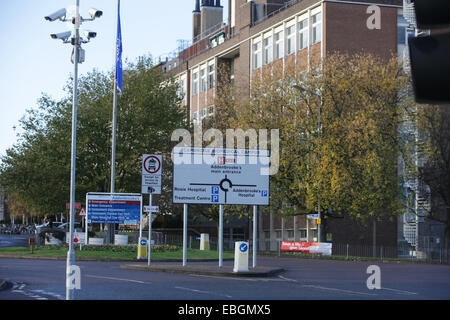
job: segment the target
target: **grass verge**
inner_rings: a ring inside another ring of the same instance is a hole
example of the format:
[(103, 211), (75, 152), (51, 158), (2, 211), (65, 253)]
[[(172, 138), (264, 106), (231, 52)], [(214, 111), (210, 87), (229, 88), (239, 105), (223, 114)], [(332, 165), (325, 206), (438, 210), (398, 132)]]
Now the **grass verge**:
[[(133, 246), (83, 246), (81, 251), (79, 247), (74, 248), (77, 259), (89, 259), (112, 260), (137, 260), (137, 248)], [(35, 258), (42, 257), (63, 258), (67, 257), (68, 246), (41, 246), (34, 248), (33, 254), (28, 247), (18, 247), (0, 248), (0, 255), (11, 257), (25, 257)], [(156, 246), (152, 248), (151, 260), (163, 260), (182, 259), (183, 253), (181, 248), (174, 246)], [(218, 259), (218, 253), (215, 251), (201, 251), (197, 249), (188, 249), (187, 255), (188, 259)], [(232, 252), (224, 252), (224, 258), (233, 258), (234, 256)]]

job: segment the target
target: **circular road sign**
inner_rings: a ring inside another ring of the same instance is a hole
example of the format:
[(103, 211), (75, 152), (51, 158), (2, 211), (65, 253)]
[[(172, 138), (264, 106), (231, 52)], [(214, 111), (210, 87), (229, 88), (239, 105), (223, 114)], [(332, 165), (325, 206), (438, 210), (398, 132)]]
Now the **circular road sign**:
[(144, 165), (144, 170), (150, 174), (153, 174), (158, 173), (161, 168), (161, 163), (158, 157), (151, 155), (153, 156), (148, 156), (144, 161), (143, 167)]
[(242, 243), (239, 248), (242, 253), (248, 252), (247, 251), (248, 249), (248, 245), (246, 243)]
[(141, 246), (146, 246), (147, 244), (147, 240), (143, 239), (142, 239), (140, 243)]

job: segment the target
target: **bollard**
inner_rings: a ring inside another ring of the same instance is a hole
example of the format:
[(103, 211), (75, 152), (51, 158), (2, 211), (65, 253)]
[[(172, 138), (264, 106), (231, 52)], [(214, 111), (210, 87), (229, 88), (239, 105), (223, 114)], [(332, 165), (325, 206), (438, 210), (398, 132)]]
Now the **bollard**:
[(350, 259), (349, 258), (349, 244), (347, 244), (346, 247), (346, 260)]
[(34, 251), (35, 239), (33, 238), (29, 238), (29, 240), (28, 240), (31, 252), (33, 255)]

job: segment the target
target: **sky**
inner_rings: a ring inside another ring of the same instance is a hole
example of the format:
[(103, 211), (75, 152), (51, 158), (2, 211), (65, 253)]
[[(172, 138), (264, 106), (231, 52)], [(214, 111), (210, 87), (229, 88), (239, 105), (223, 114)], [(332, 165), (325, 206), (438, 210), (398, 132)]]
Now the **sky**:
[[(14, 145), (17, 140), (16, 134), (19, 130), (19, 120), (24, 116), (27, 109), (36, 108), (38, 99), (45, 93), (56, 100), (65, 96), (63, 89), (73, 71), (73, 65), (70, 61), (72, 46), (50, 38), (50, 34), (72, 30), (66, 22), (47, 22), (44, 17), (62, 8), (69, 8), (75, 4), (75, 0), (0, 0), (0, 32), (2, 40), (0, 46), (0, 157), (6, 154), (6, 150)], [(121, 19), (123, 50), (123, 60), (135, 61), (137, 57), (150, 54), (155, 57), (171, 52), (177, 48), (177, 40), (192, 40), (192, 14), (195, 0), (121, 0)], [(114, 68), (117, 10), (117, 0), (80, 0), (80, 13), (82, 17), (88, 18), (88, 10), (92, 7), (103, 11), (103, 17), (92, 22), (85, 22), (80, 28), (97, 32), (97, 37), (83, 47), (86, 52), (86, 61), (79, 66), (79, 75), (83, 75), (95, 68), (102, 71), (110, 71)], [(227, 13), (227, 1), (221, 0), (224, 7), (224, 20)]]

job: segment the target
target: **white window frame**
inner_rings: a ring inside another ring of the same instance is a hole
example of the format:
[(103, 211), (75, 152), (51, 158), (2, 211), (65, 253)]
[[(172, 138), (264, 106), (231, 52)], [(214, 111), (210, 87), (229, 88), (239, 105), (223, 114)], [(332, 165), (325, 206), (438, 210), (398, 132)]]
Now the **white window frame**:
[(266, 65), (272, 62), (273, 60), (273, 36), (270, 32), (270, 34), (266, 34), (264, 37), (263, 43), (264, 55), (263, 60), (264, 58), (264, 65)]
[(302, 50), (308, 47), (309, 43), (309, 22), (308, 15), (303, 15), (299, 17), (298, 28), (298, 46), (299, 50)]
[(194, 71), (192, 75), (192, 96), (194, 96), (198, 95), (199, 91), (199, 71), (197, 70), (198, 71)]
[(262, 41), (261, 37), (256, 38), (258, 39), (253, 40), (252, 51), (252, 69), (255, 70), (260, 68), (261, 66), (262, 68)]
[(296, 52), (296, 30), (295, 19), (286, 24), (286, 56), (293, 54)]
[[(312, 32), (311, 44), (316, 44), (321, 42), (322, 40), (322, 13), (320, 10), (319, 12), (315, 12), (311, 14), (311, 18)], [(318, 17), (319, 19), (315, 21)]]
[(275, 55), (274, 59), (276, 60), (284, 58), (284, 34), (284, 30), (276, 30), (274, 35), (275, 49)]
[(215, 86), (215, 63), (212, 63), (208, 65), (208, 81), (207, 88), (210, 89), (214, 88)]
[(202, 67), (200, 71), (200, 87), (199, 89), (200, 93), (206, 92), (207, 88), (207, 72), (206, 67)]

